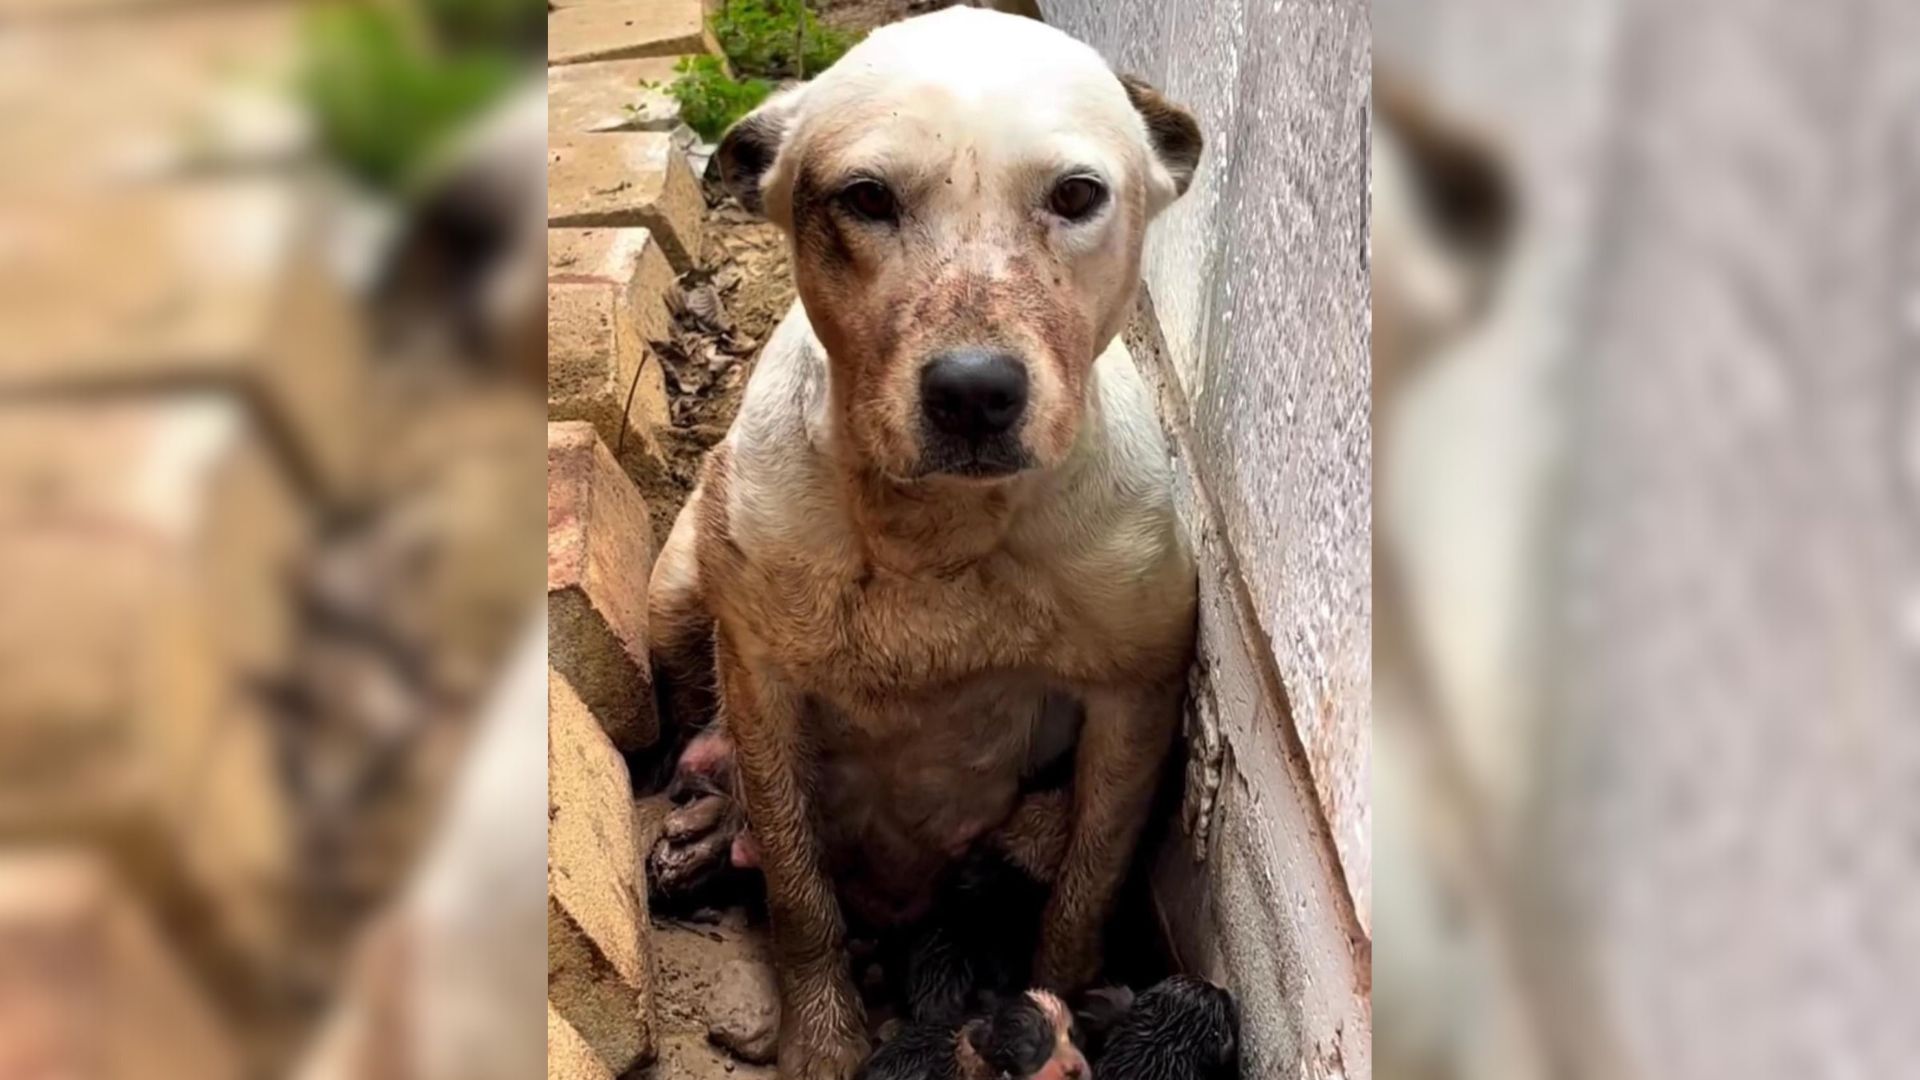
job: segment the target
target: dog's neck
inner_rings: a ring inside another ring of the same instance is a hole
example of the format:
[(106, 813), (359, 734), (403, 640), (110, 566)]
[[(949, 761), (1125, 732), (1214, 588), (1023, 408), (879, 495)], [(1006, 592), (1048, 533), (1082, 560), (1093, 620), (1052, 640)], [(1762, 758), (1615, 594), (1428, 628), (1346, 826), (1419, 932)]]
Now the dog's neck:
[(890, 571), (913, 575), (955, 573), (1002, 549), (1030, 509), (1057, 495), (1069, 478), (1099, 452), (1101, 416), (1091, 378), (1087, 404), (1077, 440), (1066, 461), (1048, 469), (1030, 469), (998, 483), (975, 483), (951, 477), (930, 477), (906, 482), (883, 474), (866, 463), (844, 454), (835, 455), (843, 500), (869, 561)]
[(869, 559), (889, 570), (908, 574), (951, 572), (962, 568), (1000, 549), (1017, 516), (1046, 477), (1030, 472), (993, 485), (978, 485), (942, 478), (903, 482), (888, 478), (860, 463), (842, 462), (840, 470), (845, 501)]

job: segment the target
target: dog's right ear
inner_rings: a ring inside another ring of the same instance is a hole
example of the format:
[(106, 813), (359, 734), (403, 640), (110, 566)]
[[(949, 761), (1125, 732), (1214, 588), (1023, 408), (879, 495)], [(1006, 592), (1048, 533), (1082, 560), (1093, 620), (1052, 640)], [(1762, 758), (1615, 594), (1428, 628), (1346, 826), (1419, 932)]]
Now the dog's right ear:
[(804, 86), (795, 86), (777, 92), (727, 129), (716, 151), (724, 189), (752, 213), (766, 215), (765, 184), (770, 176), (797, 112)]

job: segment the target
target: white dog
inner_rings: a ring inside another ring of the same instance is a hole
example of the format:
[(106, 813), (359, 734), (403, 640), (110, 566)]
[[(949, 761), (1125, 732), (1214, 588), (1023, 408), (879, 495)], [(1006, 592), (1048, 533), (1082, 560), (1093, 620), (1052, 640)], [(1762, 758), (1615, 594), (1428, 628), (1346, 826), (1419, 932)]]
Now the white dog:
[(1194, 632), (1195, 574), (1174, 520), (1167, 455), (1145, 386), (1114, 340), (1132, 310), (1146, 225), (1188, 186), (1202, 145), (1194, 120), (1139, 81), (1117, 76), (1092, 49), (1038, 22), (980, 10), (952, 9), (880, 29), (813, 82), (779, 94), (730, 130), (718, 153), (730, 190), (787, 232), (800, 301), (765, 347), (729, 436), (713, 453), (656, 564), (650, 602), (654, 653), (672, 702), (690, 701), (689, 688), (715, 684), (757, 857), (765, 873), (784, 1003), (780, 1063), (786, 1078), (846, 1077), (866, 1053), (864, 1026), (842, 947), (847, 916), (878, 924), (906, 921), (925, 909), (936, 875), (969, 846), (1008, 825), (1036, 768), (1073, 752), (1071, 808), (1035, 963), (1040, 981), (1073, 990), (1097, 975), (1100, 938), (1172, 739)]

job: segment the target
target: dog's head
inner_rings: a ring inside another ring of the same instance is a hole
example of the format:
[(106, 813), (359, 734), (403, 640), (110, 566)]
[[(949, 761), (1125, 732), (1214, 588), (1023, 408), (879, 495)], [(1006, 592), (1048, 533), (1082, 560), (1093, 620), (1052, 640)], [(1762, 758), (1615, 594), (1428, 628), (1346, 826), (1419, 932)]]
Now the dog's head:
[(1198, 163), (1202, 141), (1194, 119), (1143, 83), (1116, 75), (1092, 49), (1039, 22), (986, 11), (956, 8), (879, 29), (811, 83), (781, 92), (730, 129), (718, 150), (725, 184), (746, 207), (763, 212), (788, 233), (799, 294), (830, 359), (833, 403), (845, 450), (894, 480), (945, 474), (989, 481), (1062, 461), (1078, 436), (1091, 364), (1121, 328), (1134, 294), (1144, 229), (1151, 218), (1185, 190)]

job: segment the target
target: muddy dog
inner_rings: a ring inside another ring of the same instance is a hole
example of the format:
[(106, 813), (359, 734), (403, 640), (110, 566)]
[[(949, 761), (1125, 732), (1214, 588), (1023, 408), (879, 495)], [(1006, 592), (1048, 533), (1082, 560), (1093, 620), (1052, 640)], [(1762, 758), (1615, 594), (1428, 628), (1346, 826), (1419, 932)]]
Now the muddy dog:
[(671, 705), (713, 692), (737, 761), (736, 783), (766, 885), (782, 994), (781, 1071), (788, 1078), (845, 1078), (866, 1054), (859, 1002), (842, 949), (848, 915), (881, 925), (924, 911), (941, 870), (1015, 812), (1023, 773), (1072, 748), (1070, 832), (1046, 910), (1035, 970), (1047, 986), (1074, 990), (1097, 974), (1100, 937), (1173, 735), (1195, 628), (1195, 571), (1175, 525), (1168, 461), (1146, 387), (1114, 340), (1132, 306), (1147, 223), (1185, 190), (1201, 155), (1196, 122), (1143, 83), (1116, 75), (1092, 49), (1035, 21), (973, 9), (952, 9), (880, 29), (813, 82), (781, 92), (730, 129), (718, 152), (728, 190), (786, 231), (800, 299), (766, 344), (727, 438), (715, 448), (657, 561), (649, 598), (653, 645)]

